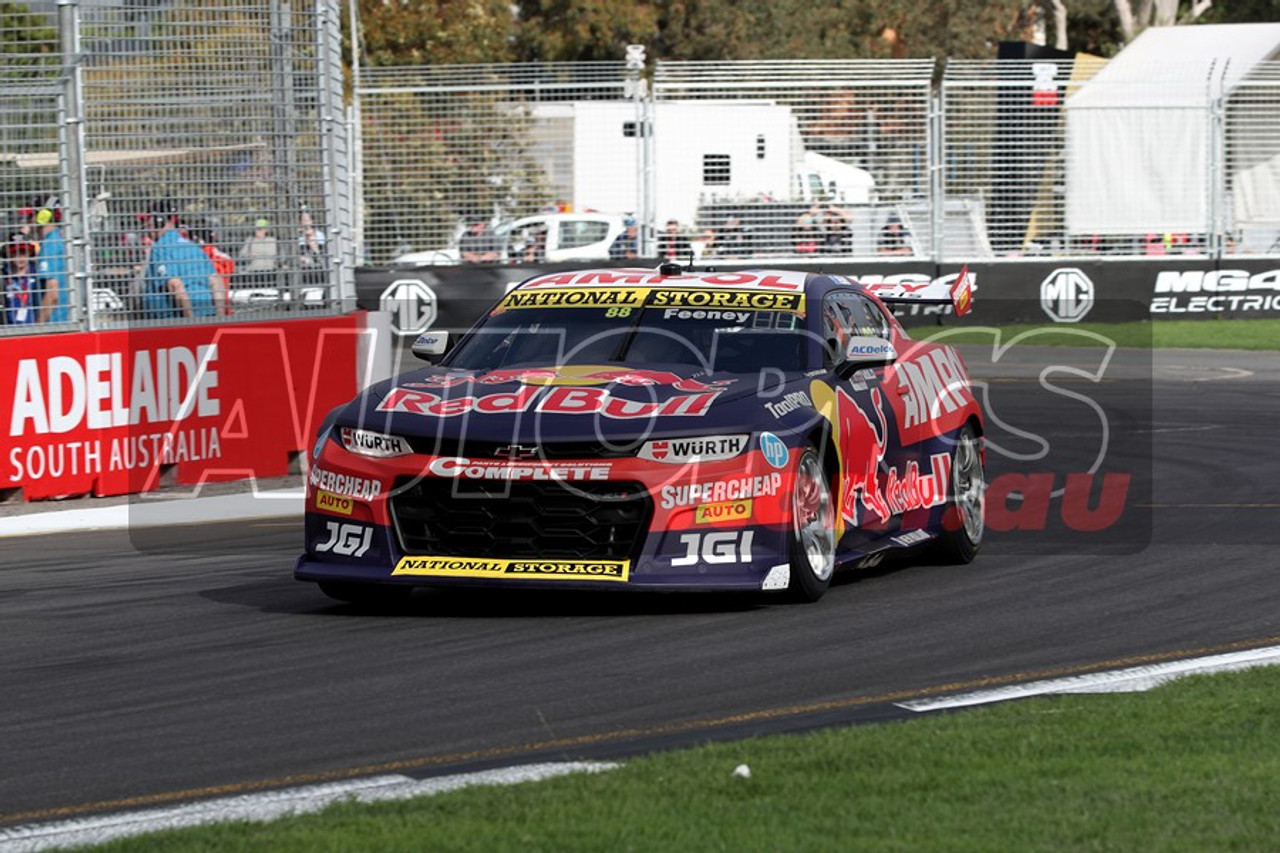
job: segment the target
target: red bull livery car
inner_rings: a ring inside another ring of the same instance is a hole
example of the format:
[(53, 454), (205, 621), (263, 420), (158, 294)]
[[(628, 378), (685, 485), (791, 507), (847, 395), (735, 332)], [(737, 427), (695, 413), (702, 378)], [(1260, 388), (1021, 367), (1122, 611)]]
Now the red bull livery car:
[[(686, 272), (673, 265), (654, 270), (610, 269), (541, 275), (519, 284), (434, 365), (374, 385), (325, 420), (308, 475), (305, 547), (294, 574), (341, 601), (371, 599), (421, 586), (457, 585), (660, 590), (778, 590), (805, 601), (822, 597), (836, 569), (873, 565), (894, 551), (931, 547), (948, 560), (969, 562), (983, 536), (983, 419), (961, 357), (949, 347), (912, 341), (885, 305), (896, 301), (953, 302), (959, 314), (968, 311), (972, 291), (963, 272), (954, 284), (863, 286), (844, 276), (780, 271)], [(447, 333), (426, 333), (414, 351), (445, 353)]]

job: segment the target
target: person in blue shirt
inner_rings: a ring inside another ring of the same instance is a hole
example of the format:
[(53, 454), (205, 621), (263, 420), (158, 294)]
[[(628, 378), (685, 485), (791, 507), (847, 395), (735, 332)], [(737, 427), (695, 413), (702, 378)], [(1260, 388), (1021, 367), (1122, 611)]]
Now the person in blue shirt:
[(208, 257), (200, 247), (182, 235), (178, 229), (178, 215), (176, 209), (167, 204), (160, 204), (152, 211), (150, 222), (156, 234), (144, 273), (143, 309), (146, 319), (214, 317), (222, 312), (226, 296), (221, 280)]
[(60, 211), (56, 205), (52, 203), (36, 211), (35, 222), (40, 226), (42, 235), (36, 259), (36, 274), (42, 291), (37, 321), (41, 323), (64, 323), (71, 320), (71, 295), (67, 274), (67, 253), (62, 231)]

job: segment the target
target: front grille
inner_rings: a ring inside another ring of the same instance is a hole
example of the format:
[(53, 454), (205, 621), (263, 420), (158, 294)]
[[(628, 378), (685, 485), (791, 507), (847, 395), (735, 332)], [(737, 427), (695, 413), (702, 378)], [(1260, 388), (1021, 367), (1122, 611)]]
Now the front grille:
[(526, 559), (626, 560), (638, 558), (654, 507), (645, 487), (637, 482), (483, 481), (477, 482), (427, 477), (412, 481), (398, 481), (389, 502), (404, 553), (418, 555)]
[(618, 458), (634, 456), (642, 441), (609, 444), (599, 441), (560, 441), (541, 443), (533, 442), (466, 440), (429, 436), (412, 436), (406, 438), (415, 453), (446, 457), (463, 457), (477, 459), (511, 459), (510, 449), (514, 445), (524, 450), (513, 458), (521, 460), (552, 460)]

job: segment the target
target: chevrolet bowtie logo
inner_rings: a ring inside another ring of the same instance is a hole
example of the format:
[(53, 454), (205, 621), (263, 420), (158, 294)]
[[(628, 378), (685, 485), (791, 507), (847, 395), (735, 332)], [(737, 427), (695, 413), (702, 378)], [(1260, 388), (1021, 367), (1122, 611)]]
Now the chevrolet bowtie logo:
[(516, 444), (511, 445), (498, 448), (494, 453), (494, 457), (512, 460), (525, 460), (535, 458), (538, 454), (538, 447), (527, 447)]

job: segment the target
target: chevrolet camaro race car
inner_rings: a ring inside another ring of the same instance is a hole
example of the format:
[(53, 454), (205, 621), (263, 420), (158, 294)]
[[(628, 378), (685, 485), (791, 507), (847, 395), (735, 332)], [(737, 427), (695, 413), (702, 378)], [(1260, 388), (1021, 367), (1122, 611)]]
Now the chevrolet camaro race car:
[(961, 357), (951, 347), (912, 341), (885, 304), (947, 301), (966, 314), (973, 290), (963, 272), (954, 284), (862, 286), (845, 276), (782, 271), (689, 272), (670, 264), (656, 270), (604, 269), (539, 275), (518, 285), (446, 353), (448, 333), (426, 333), (414, 345), (419, 356), (444, 355), (440, 362), (373, 385), (325, 419), (313, 453), (306, 498), (305, 548), (294, 574), (341, 601), (375, 600), (417, 587), (456, 585), (611, 589), (784, 591), (797, 600), (820, 599), (837, 569), (872, 566), (891, 553), (930, 548), (949, 562), (972, 561), (983, 537), (983, 417)]

